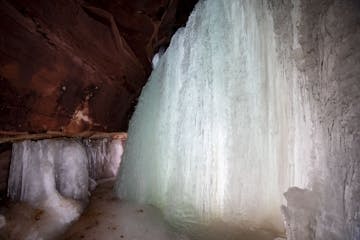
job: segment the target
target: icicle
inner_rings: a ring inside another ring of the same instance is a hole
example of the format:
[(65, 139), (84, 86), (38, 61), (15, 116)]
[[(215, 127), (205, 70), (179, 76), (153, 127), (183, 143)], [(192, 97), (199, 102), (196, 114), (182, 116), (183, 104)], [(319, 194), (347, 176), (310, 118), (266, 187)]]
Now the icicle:
[(160, 60), (160, 59), (164, 53), (165, 49), (164, 51), (164, 48), (160, 48), (159, 52), (157, 52), (154, 56), (152, 60), (152, 67), (153, 69), (156, 68)]
[(84, 140), (84, 145), (86, 146), (86, 150), (89, 161), (88, 166), (89, 174), (91, 178), (96, 180), (102, 178), (106, 178), (115, 177), (119, 167), (123, 150), (122, 141), (119, 139), (111, 139), (105, 138), (103, 139), (88, 139)]
[[(95, 189), (96, 183), (91, 177), (98, 179), (110, 177), (114, 177), (120, 163), (122, 152), (122, 141), (118, 139), (111, 140), (111, 139), (84, 140), (85, 144), (81, 141), (67, 140), (53, 140), (27, 141), (14, 143), (13, 147), (8, 186), (8, 196), (13, 200), (28, 203), (21, 208), (22, 204), (16, 205), (23, 211), (24, 217), (35, 208), (43, 212), (41, 220), (38, 224), (25, 232), (27, 239), (53, 239), (56, 234), (60, 233), (73, 221), (79, 217), (87, 203), (90, 194), (89, 190)], [(4, 218), (0, 215), (0, 229), (3, 222)], [(12, 211), (17, 212), (17, 206)]]
[(95, 182), (92, 178), (96, 180), (115, 176), (119, 166), (123, 149), (121, 140), (104, 138), (105, 139), (84, 140), (84, 145), (80, 142), (69, 140), (56, 140), (26, 141), (13, 144), (12, 158), (11, 162), (8, 189), (8, 195), (11, 199), (23, 201), (27, 202), (33, 205), (37, 205), (42, 201), (54, 195), (60, 194), (61, 196), (86, 202), (89, 195), (89, 183), (91, 188), (94, 188)]
[(32, 205), (37, 206), (53, 196), (60, 194), (65, 197), (83, 201), (87, 201), (88, 197), (88, 182), (87, 159), (86, 153), (84, 147), (80, 144), (74, 141), (56, 140), (45, 140), (41, 141), (26, 141), (13, 144), (12, 158), (11, 162), (8, 186), (8, 194), (11, 199), (25, 201)]

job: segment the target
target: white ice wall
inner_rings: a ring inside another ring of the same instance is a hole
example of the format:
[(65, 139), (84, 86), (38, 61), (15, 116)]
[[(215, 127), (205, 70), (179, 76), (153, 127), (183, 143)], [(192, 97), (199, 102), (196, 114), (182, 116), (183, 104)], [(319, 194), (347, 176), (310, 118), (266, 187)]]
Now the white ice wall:
[(123, 197), (154, 204), (163, 209), (168, 218), (174, 223), (186, 226), (196, 222), (206, 224), (219, 220), (231, 224), (241, 225), (248, 229), (257, 228), (282, 229), (282, 221), (279, 208), (282, 202), (282, 194), (288, 185), (288, 174), (287, 149), (283, 145), (288, 143), (287, 83), (282, 80), (281, 70), (276, 60), (276, 50), (272, 19), (265, 3), (261, 1), (200, 1), (185, 28), (178, 31), (173, 38), (170, 46), (151, 75), (149, 82), (144, 88), (130, 126), (128, 143), (118, 183), (118, 194)]
[(359, 5), (353, 1), (293, 1), (207, 0), (199, 3), (190, 17), (186, 28), (179, 30), (145, 86), (130, 125), (127, 147), (117, 184), (117, 192), (120, 197), (153, 204), (161, 208), (172, 224), (184, 229), (220, 221), (236, 225), (243, 229), (282, 229), (281, 204), (288, 205), (282, 208), (289, 239), (356, 239), (360, 237), (359, 202), (360, 193), (359, 158), (360, 99), (359, 62)]

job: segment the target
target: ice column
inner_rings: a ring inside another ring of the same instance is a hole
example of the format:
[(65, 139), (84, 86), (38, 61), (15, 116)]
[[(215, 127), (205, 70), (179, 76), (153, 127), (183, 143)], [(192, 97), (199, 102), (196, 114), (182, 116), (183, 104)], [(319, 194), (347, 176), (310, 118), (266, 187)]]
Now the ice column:
[(195, 223), (210, 224), (215, 220), (248, 228), (263, 228), (281, 230), (283, 225), (280, 213), (281, 198), (288, 185), (287, 149), (281, 146), (287, 145), (287, 99), (285, 81), (281, 81), (281, 73), (276, 60), (274, 35), (272, 19), (265, 1), (238, 0), (199, 1), (185, 28), (179, 30), (172, 39), (170, 46), (160, 60), (143, 90), (130, 124), (129, 135), (116, 189), (120, 197), (140, 202), (153, 204), (161, 208), (166, 216), (174, 225), (187, 228)]

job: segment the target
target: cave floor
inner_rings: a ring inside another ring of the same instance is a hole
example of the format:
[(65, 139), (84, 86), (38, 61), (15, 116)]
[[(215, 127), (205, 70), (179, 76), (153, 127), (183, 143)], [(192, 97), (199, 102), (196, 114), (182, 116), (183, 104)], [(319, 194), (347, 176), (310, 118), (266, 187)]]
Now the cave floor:
[(186, 239), (171, 232), (163, 220), (160, 212), (151, 206), (137, 205), (123, 201), (115, 197), (113, 191), (114, 181), (111, 180), (100, 183), (92, 194), (89, 206), (77, 221), (72, 225), (61, 239), (64, 240), (74, 240), (78, 239), (97, 240), (127, 239), (150, 240), (165, 240)]
[(75, 239), (96, 240), (128, 239), (135, 240), (185, 240), (186, 238), (172, 232), (164, 221), (160, 211), (153, 207), (148, 205), (138, 205), (121, 200), (115, 197), (113, 191), (114, 179), (99, 182), (96, 188), (92, 193), (89, 204), (81, 216), (68, 227), (62, 223), (60, 218), (42, 210), (34, 208), (24, 203), (15, 203), (9, 202), (4, 206), (0, 206), (0, 213), (6, 217), (6, 226), (0, 229), (0, 240), (55, 240), (77, 240)]
[[(0, 240), (4, 239), (17, 240), (25, 239), (30, 240), (51, 240), (55, 239), (60, 240), (111, 240), (115, 239), (144, 240), (190, 240), (186, 236), (174, 233), (169, 226), (163, 219), (163, 217), (159, 210), (149, 205), (140, 205), (124, 201), (115, 197), (113, 189), (114, 185), (114, 179), (108, 179), (100, 182), (92, 193), (89, 204), (81, 216), (68, 227), (61, 224), (59, 218), (41, 210), (33, 208), (23, 203), (10, 203), (7, 207), (6, 227), (0, 231)], [(214, 225), (198, 232), (200, 235), (191, 237), (191, 239), (200, 239), (213, 240), (226, 239), (237, 240), (241, 239), (252, 240), (272, 240), (276, 238), (276, 235), (266, 231), (253, 231), (245, 233), (233, 228), (219, 224)]]
[(115, 197), (113, 192), (114, 180), (100, 183), (92, 194), (89, 206), (82, 215), (78, 221), (73, 224), (62, 239), (63, 240), (81, 239), (98, 240), (126, 239), (137, 240), (187, 240), (191, 239), (222, 240), (264, 240), (285, 239), (283, 238), (277, 238), (276, 234), (266, 231), (259, 230), (246, 232), (239, 232), (238, 229), (229, 227), (221, 224), (207, 228), (198, 232), (199, 235), (189, 238), (185, 236), (181, 236), (170, 231), (168, 225), (164, 222), (163, 217), (159, 211), (151, 206), (147, 205), (137, 205), (123, 201)]

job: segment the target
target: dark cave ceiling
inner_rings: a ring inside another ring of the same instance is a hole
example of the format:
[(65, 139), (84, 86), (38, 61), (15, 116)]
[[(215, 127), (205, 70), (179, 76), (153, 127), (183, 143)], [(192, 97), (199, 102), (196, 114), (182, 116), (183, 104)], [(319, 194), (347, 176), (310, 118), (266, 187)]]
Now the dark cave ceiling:
[(60, 131), (74, 133), (90, 130), (99, 131), (126, 131), (128, 123), (141, 90), (151, 71), (151, 59), (160, 47), (168, 45), (172, 35), (179, 27), (184, 25), (197, 0), (103, 0), (75, 1), (67, 0), (55, 1), (41, 0), (33, 1), (15, 0), (0, 2), (0, 123), (2, 133), (23, 131), (33, 133), (52, 131)]

